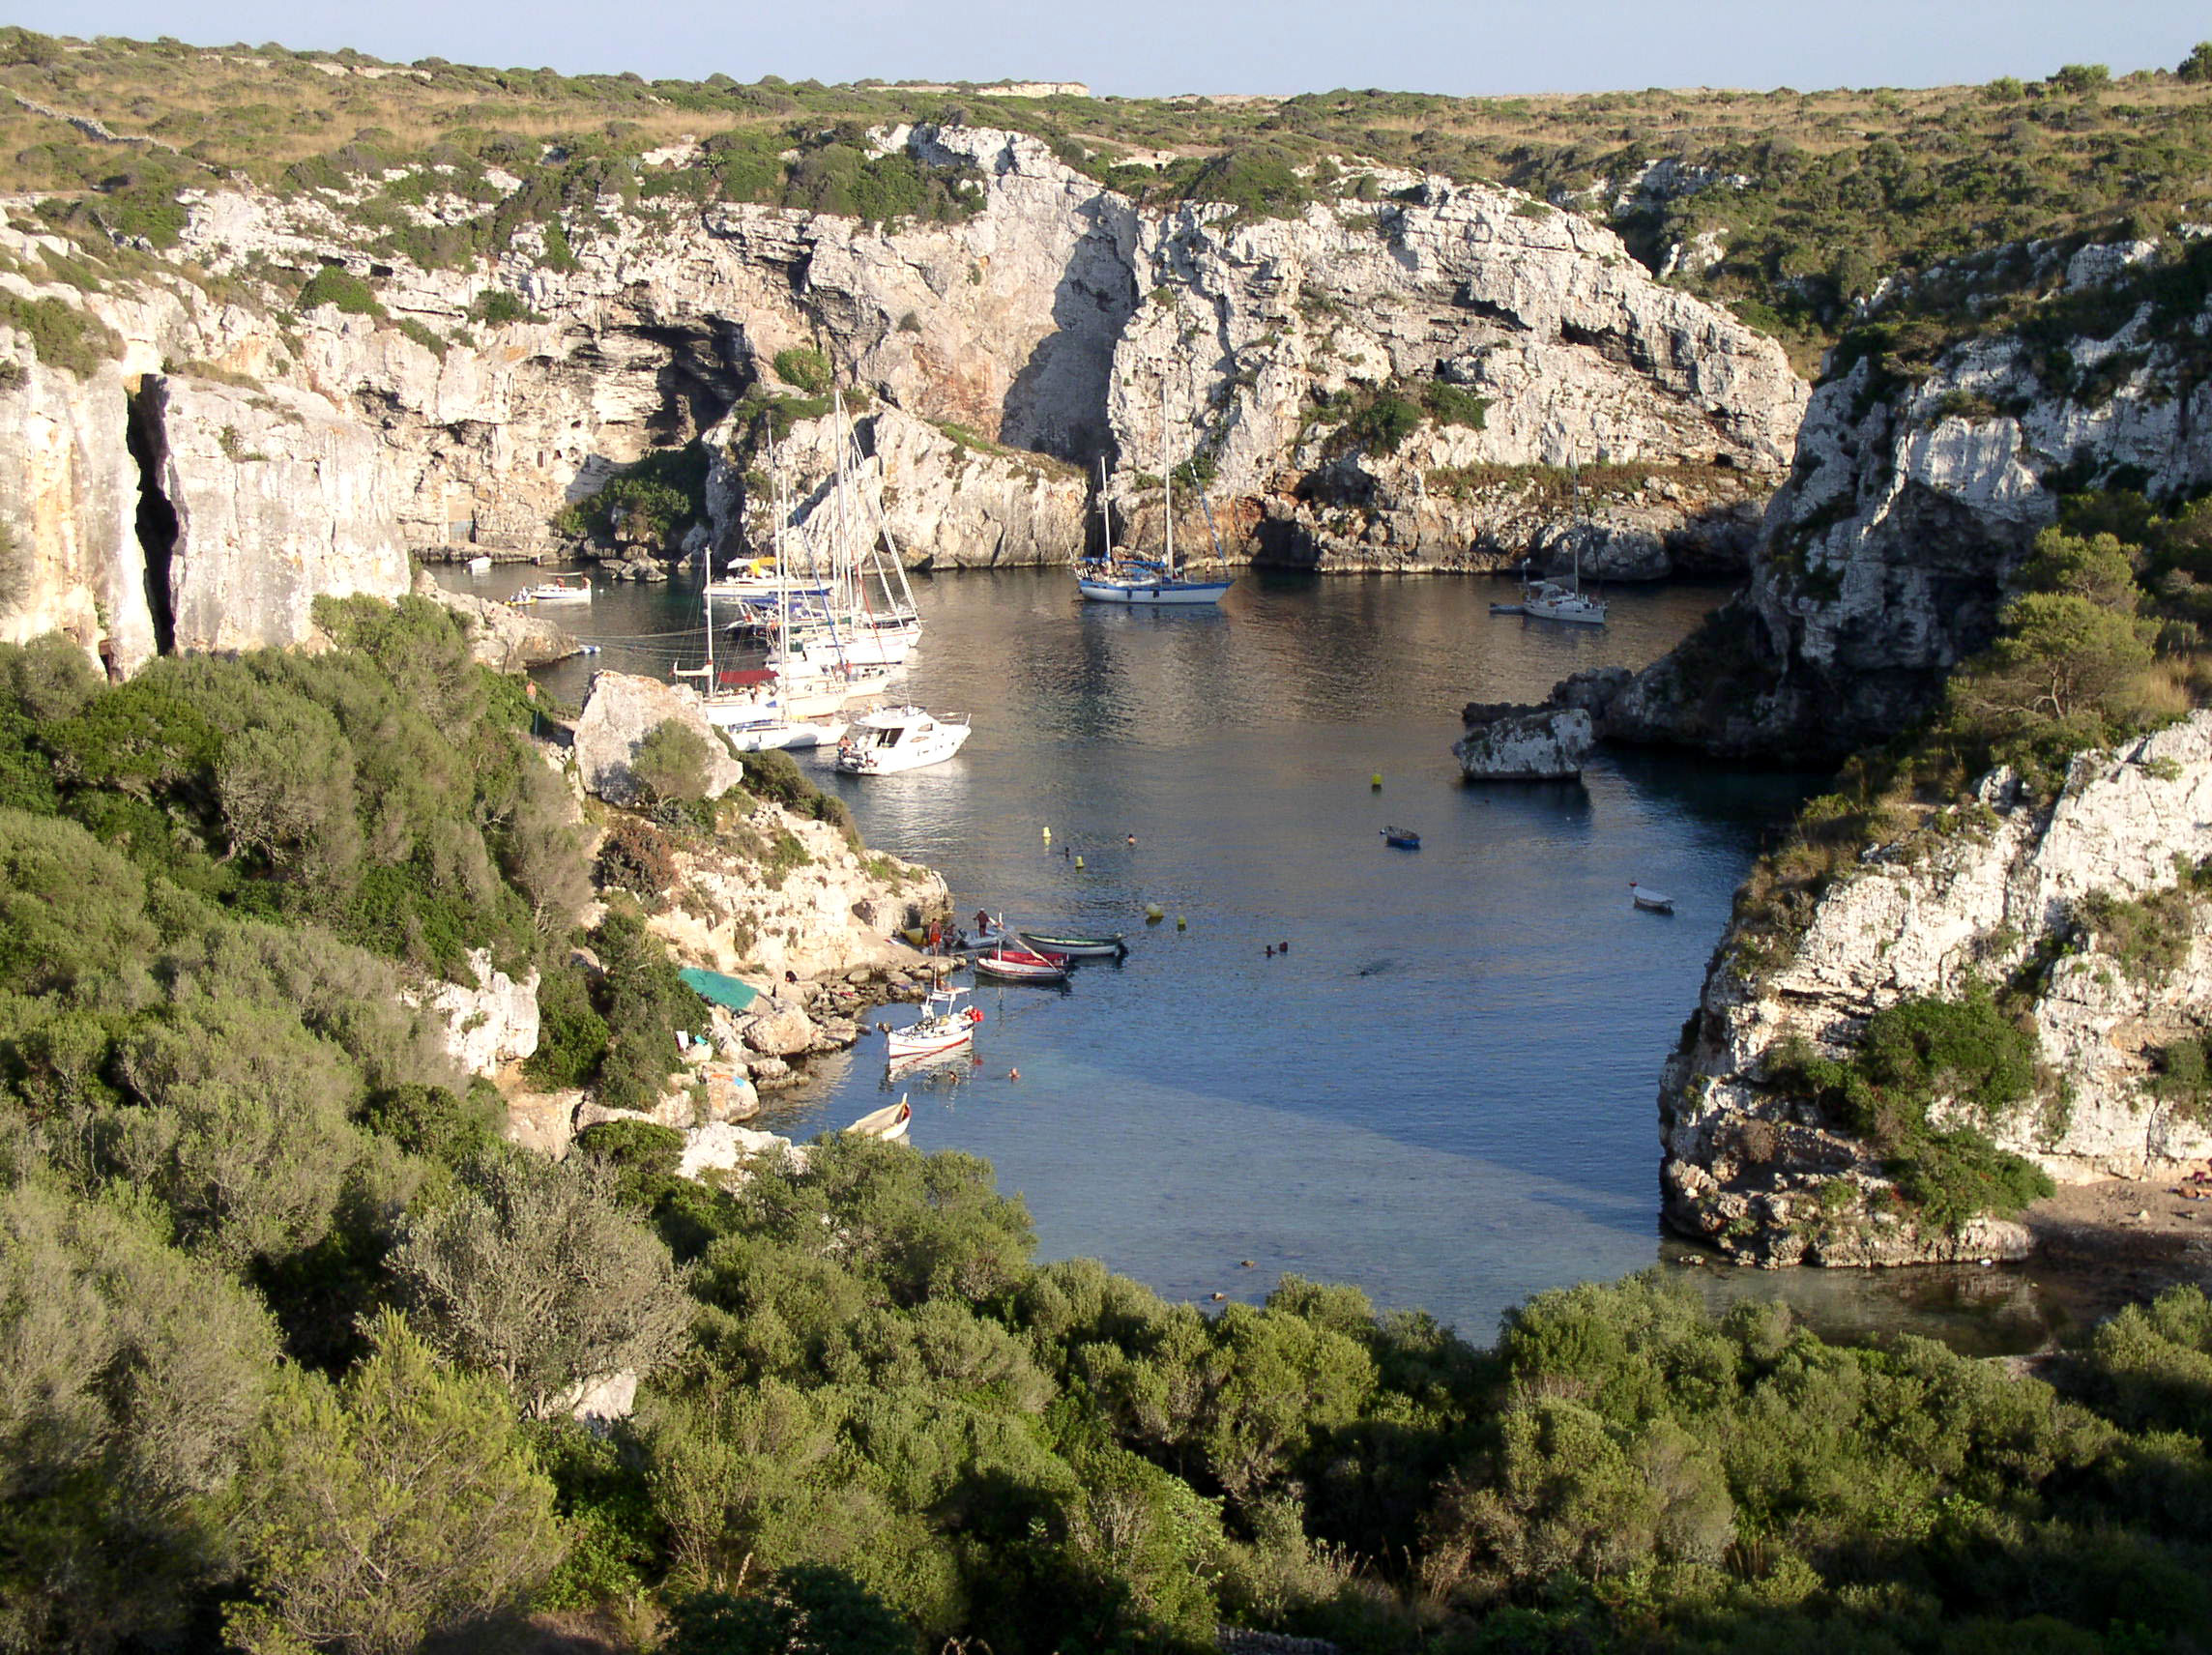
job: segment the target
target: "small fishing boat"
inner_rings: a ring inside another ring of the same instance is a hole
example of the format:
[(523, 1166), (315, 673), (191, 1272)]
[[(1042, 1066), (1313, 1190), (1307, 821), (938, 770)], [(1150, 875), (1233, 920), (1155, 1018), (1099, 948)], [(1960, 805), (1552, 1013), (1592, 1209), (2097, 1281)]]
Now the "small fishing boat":
[(949, 986), (929, 993), (923, 1001), (921, 1017), (908, 1027), (890, 1030), (888, 1034), (888, 1059), (892, 1061), (943, 1053), (973, 1042), (975, 1027), (982, 1021), (982, 1012), (977, 1006), (959, 1007), (957, 999), (970, 991), (963, 986)]
[(977, 974), (1004, 981), (1052, 984), (1064, 983), (1068, 976), (1068, 960), (1064, 955), (1038, 952), (1024, 948), (1002, 945), (976, 956), (973, 967)]
[(888, 1142), (902, 1141), (905, 1137), (912, 1118), (912, 1110), (904, 1093), (896, 1103), (865, 1115), (844, 1129), (846, 1133), (876, 1138)]
[(1673, 914), (1674, 905), (1673, 897), (1632, 882), (1628, 885), (1634, 906), (1639, 909), (1654, 913)]
[(525, 589), (511, 600), (517, 603), (569, 601), (592, 601), (593, 590), (587, 578), (579, 577), (573, 582), (563, 579), (538, 584)]
[(1387, 847), (1418, 851), (1422, 845), (1419, 833), (1413, 830), (1396, 827), (1387, 827), (1380, 831)]
[(979, 930), (955, 929), (946, 945), (949, 951), (957, 953), (978, 953), (997, 948), (1009, 943), (1019, 944), (1022, 940), (1012, 930), (1005, 928), (1001, 921)]
[(973, 730), (963, 716), (938, 718), (919, 707), (909, 705), (880, 709), (858, 716), (838, 747), (835, 768), (841, 772), (857, 774), (888, 774), (937, 764), (954, 757)]
[(1102, 936), (1060, 935), (1022, 928), (1016, 934), (1020, 943), (1033, 951), (1048, 955), (1055, 954), (1075, 958), (1121, 957), (1128, 951), (1122, 933)]

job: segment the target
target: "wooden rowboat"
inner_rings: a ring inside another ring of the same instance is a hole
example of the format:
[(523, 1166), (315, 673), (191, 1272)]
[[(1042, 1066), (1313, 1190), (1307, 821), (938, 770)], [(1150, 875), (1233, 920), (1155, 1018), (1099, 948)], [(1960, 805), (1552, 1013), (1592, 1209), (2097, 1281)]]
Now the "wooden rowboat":
[(847, 1133), (877, 1138), (888, 1142), (899, 1141), (905, 1138), (912, 1116), (906, 1094), (902, 1094), (898, 1102), (864, 1116), (844, 1129)]
[(976, 956), (973, 966), (977, 974), (1004, 981), (1054, 984), (1064, 983), (1069, 975), (1067, 958), (1063, 955), (1033, 952), (1026, 949), (1003, 946)]
[(1018, 940), (1030, 949), (1043, 955), (1058, 955), (1075, 958), (1119, 957), (1126, 954), (1127, 948), (1122, 933), (1100, 936), (1060, 935), (1026, 929), (1017, 931)]

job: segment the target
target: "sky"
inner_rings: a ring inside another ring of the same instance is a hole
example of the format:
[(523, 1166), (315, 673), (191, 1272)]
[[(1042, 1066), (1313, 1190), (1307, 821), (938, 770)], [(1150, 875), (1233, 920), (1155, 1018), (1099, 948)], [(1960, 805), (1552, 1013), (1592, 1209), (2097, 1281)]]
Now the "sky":
[(1705, 86), (1761, 89), (1934, 85), (2043, 75), (2065, 63), (2106, 63), (2116, 73), (2176, 66), (2212, 29), (2212, 9), (2197, 0), (797, 0), (611, 5), (604, 0), (536, 0), (529, 6), (391, 0), (368, 6), (321, 0), (37, 0), (6, 9), (0, 18), (51, 34), (177, 37), (197, 45), (275, 41), (297, 49), (352, 47), (393, 61), (437, 56), (465, 64), (699, 79), (720, 71), (737, 78), (986, 80), (1007, 77), (1084, 81), (1101, 96), (1294, 92), (1370, 87), (1464, 95)]

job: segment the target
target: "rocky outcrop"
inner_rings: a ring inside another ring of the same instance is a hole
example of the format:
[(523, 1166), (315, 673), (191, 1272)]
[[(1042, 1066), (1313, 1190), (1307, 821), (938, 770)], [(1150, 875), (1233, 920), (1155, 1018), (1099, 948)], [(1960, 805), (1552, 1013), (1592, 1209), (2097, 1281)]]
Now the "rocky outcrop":
[(702, 770), (706, 798), (715, 798), (742, 782), (742, 769), (706, 719), (698, 692), (688, 686), (612, 672), (595, 673), (575, 727), (571, 754), (582, 783), (592, 794), (619, 804), (636, 801), (641, 788), (631, 763), (641, 742), (664, 723), (673, 721), (698, 736), (706, 750)]
[(1576, 708), (1529, 707), (1502, 705), (1470, 705), (1462, 714), (1468, 733), (1452, 747), (1466, 780), (1472, 782), (1571, 779), (1578, 776), (1595, 742), (1589, 713)]
[(119, 364), (106, 363), (85, 377), (40, 364), (26, 335), (0, 329), (0, 641), (21, 642), (55, 631), (69, 635), (93, 654), (104, 644), (121, 670), (130, 670), (157, 653), (156, 624), (148, 601), (148, 573), (137, 535), (138, 470), (130, 449), (131, 430), (129, 395)]
[(175, 649), (187, 652), (232, 651), (300, 642), (312, 632), (312, 601), (320, 595), (401, 596), (413, 584), (404, 543), (390, 499), (378, 434), (351, 411), (280, 384), (248, 392), (235, 386), (150, 374), (141, 377), (139, 417), (155, 448), (143, 486), (165, 502), (176, 526), (168, 556), (168, 597)]
[[(942, 876), (924, 867), (857, 849), (838, 828), (767, 802), (710, 846), (687, 847), (677, 852), (679, 874), (669, 906), (652, 919), (653, 928), (686, 961), (775, 985), (789, 973), (805, 980), (858, 972), (873, 975), (918, 969), (922, 959), (896, 933), (949, 916), (949, 896)], [(765, 1031), (745, 1036), (751, 1050), (781, 1058), (821, 1046), (817, 1033), (799, 1035), (792, 1022), (794, 1046)], [(757, 1010), (771, 1017), (782, 1003), (764, 1000)]]
[[(1668, 1062), (1661, 1092), (1665, 1210), (1671, 1225), (1758, 1263), (1880, 1263), (2018, 1255), (2028, 1243), (2021, 1226), (1983, 1222), (1957, 1234), (1924, 1226), (1887, 1201), (1891, 1178), (1867, 1145), (1777, 1081), (1780, 1054), (1793, 1038), (1830, 1056), (1848, 1052), (1867, 1017), (1906, 998), (1960, 998), (1978, 986), (2021, 992), (2043, 1075), (2032, 1096), (1993, 1120), (1950, 1104), (1936, 1125), (1970, 1125), (2061, 1179), (2160, 1176), (2212, 1152), (2212, 1101), (2160, 1078), (2165, 1053), (2212, 1027), (2212, 915), (2175, 879), (2212, 856), (2212, 712), (2200, 714), (2121, 750), (2081, 756), (2054, 802), (2034, 799), (2005, 771), (1984, 780), (1977, 805), (1949, 807), (1902, 839), (1869, 848), (1776, 960), (1761, 961), (1737, 934), (1722, 944), (1682, 1050)], [(2159, 899), (2115, 922), (2107, 905)]]
[(2190, 498), (2212, 482), (2212, 387), (2201, 367), (2212, 309), (2177, 302), (2212, 258), (2212, 242), (2198, 242), (2148, 263), (2146, 243), (2067, 253), (2056, 246), (2025, 249), (2053, 292), (2029, 329), (1961, 342), (1923, 378), (1902, 379), (1875, 353), (1841, 363), (1811, 398), (1790, 478), (1767, 510), (1749, 590), (1704, 633), (1646, 671), (1613, 707), (1605, 734), (1626, 740), (1682, 743), (1729, 756), (1779, 759), (1836, 758), (1893, 734), (1936, 704), (1951, 668), (1991, 642), (2010, 581), (2038, 533), (2054, 519), (2059, 494), (2101, 485), (2138, 488), (2157, 502)]
[(418, 572), (413, 588), (415, 595), (428, 597), (462, 618), (468, 628), (473, 658), (500, 672), (517, 672), (575, 655), (581, 648), (576, 639), (543, 615), (504, 602), (496, 602), (446, 588), (424, 570)]
[[(1729, 558), (1734, 515), (1765, 494), (1784, 460), (1804, 394), (1776, 345), (1721, 312), (1651, 280), (1610, 231), (1506, 190), (1392, 175), (1393, 200), (1342, 200), (1292, 219), (1251, 222), (1217, 205), (1152, 214), (1062, 164), (1038, 141), (989, 130), (920, 127), (877, 133), (881, 147), (981, 176), (983, 210), (960, 221), (882, 226), (762, 206), (641, 211), (614, 196), (569, 209), (563, 255), (531, 224), (495, 263), (428, 271), (368, 246), (345, 190), (269, 195), (231, 185), (193, 192), (176, 261), (92, 294), (6, 273), (10, 291), (85, 309), (118, 341), (119, 361), (83, 376), (31, 363), (20, 336), (0, 346), (27, 374), (0, 387), (0, 516), (23, 552), (8, 635), (70, 626), (130, 668), (160, 649), (298, 642), (317, 593), (407, 591), (405, 547), (550, 548), (549, 518), (642, 456), (708, 437), (707, 538), (722, 553), (757, 548), (765, 514), (747, 483), (761, 456), (750, 435), (776, 400), (804, 397), (773, 365), (789, 350), (821, 350), (856, 398), (870, 492), (911, 561), (935, 567), (1067, 560), (1081, 545), (1095, 461), (1136, 538), (1156, 535), (1162, 453), (1207, 472), (1226, 551), (1327, 568), (1484, 567), (1544, 550), (1573, 517), (1550, 470), (1571, 461), (1607, 476), (1587, 500), (1620, 579)], [(326, 264), (373, 282), (380, 313), (295, 306), (303, 283)], [(802, 520), (823, 493), (814, 410), (786, 406)], [(45, 238), (22, 205), (1, 204), (0, 248), (26, 270)], [(1387, 396), (1427, 415), (1400, 438), (1361, 435), (1363, 413)], [(434, 196), (418, 221), (457, 223), (490, 205)], [(655, 170), (705, 165), (697, 147), (675, 144), (648, 160)], [(621, 554), (642, 571), (684, 547), (629, 544)], [(1191, 544), (1207, 531), (1186, 492)]]
[(536, 997), (540, 975), (534, 967), (522, 980), (497, 969), (489, 952), (479, 949), (468, 956), (474, 985), (444, 981), (430, 987), (423, 1001), (446, 1027), (445, 1047), (451, 1057), (468, 1073), (490, 1076), (506, 1065), (525, 1060), (538, 1051), (540, 1020)]

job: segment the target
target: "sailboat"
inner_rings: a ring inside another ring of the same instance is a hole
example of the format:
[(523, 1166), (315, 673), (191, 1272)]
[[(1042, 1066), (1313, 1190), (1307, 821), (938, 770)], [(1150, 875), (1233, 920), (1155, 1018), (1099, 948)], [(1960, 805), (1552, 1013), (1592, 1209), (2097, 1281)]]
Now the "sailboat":
[[(788, 624), (777, 629), (777, 665), (766, 673), (727, 672), (717, 676), (713, 653), (714, 627), (710, 592), (703, 592), (702, 601), (706, 616), (706, 664), (700, 669), (678, 669), (678, 676), (698, 676), (705, 680), (702, 701), (705, 717), (740, 751), (818, 747), (834, 743), (846, 734), (847, 724), (839, 714), (842, 694), (824, 702), (823, 696), (795, 693), (788, 675)], [(775, 561), (780, 569), (785, 506), (781, 469), (775, 469), (776, 505)], [(779, 591), (778, 601), (787, 621), (793, 589), (787, 581)]]
[(1162, 422), (1161, 455), (1165, 514), (1164, 556), (1159, 563), (1116, 554), (1113, 544), (1111, 513), (1104, 490), (1104, 469), (1101, 461), (1101, 510), (1105, 528), (1103, 559), (1081, 562), (1076, 566), (1078, 592), (1086, 600), (1132, 604), (1190, 606), (1217, 604), (1234, 580), (1196, 581), (1179, 574), (1174, 534), (1173, 472), (1169, 464), (1166, 389), (1163, 379), (1161, 397)]
[(901, 668), (919, 640), (920, 618), (888, 521), (873, 499), (865, 501), (871, 533), (861, 534), (854, 502), (861, 494), (855, 476), (858, 452), (840, 392), (833, 400), (837, 449), (830, 519), (831, 535), (830, 588), (827, 595), (785, 623), (794, 661), (802, 675), (882, 667)]
[(1563, 587), (1548, 579), (1525, 586), (1520, 612), (1527, 617), (1575, 624), (1603, 625), (1607, 621), (1607, 602), (1584, 594), (1580, 586), (1579, 560), (1583, 519), (1578, 476), (1570, 464), (1569, 471), (1573, 499), (1574, 528), (1569, 532), (1573, 558), (1571, 585)]

